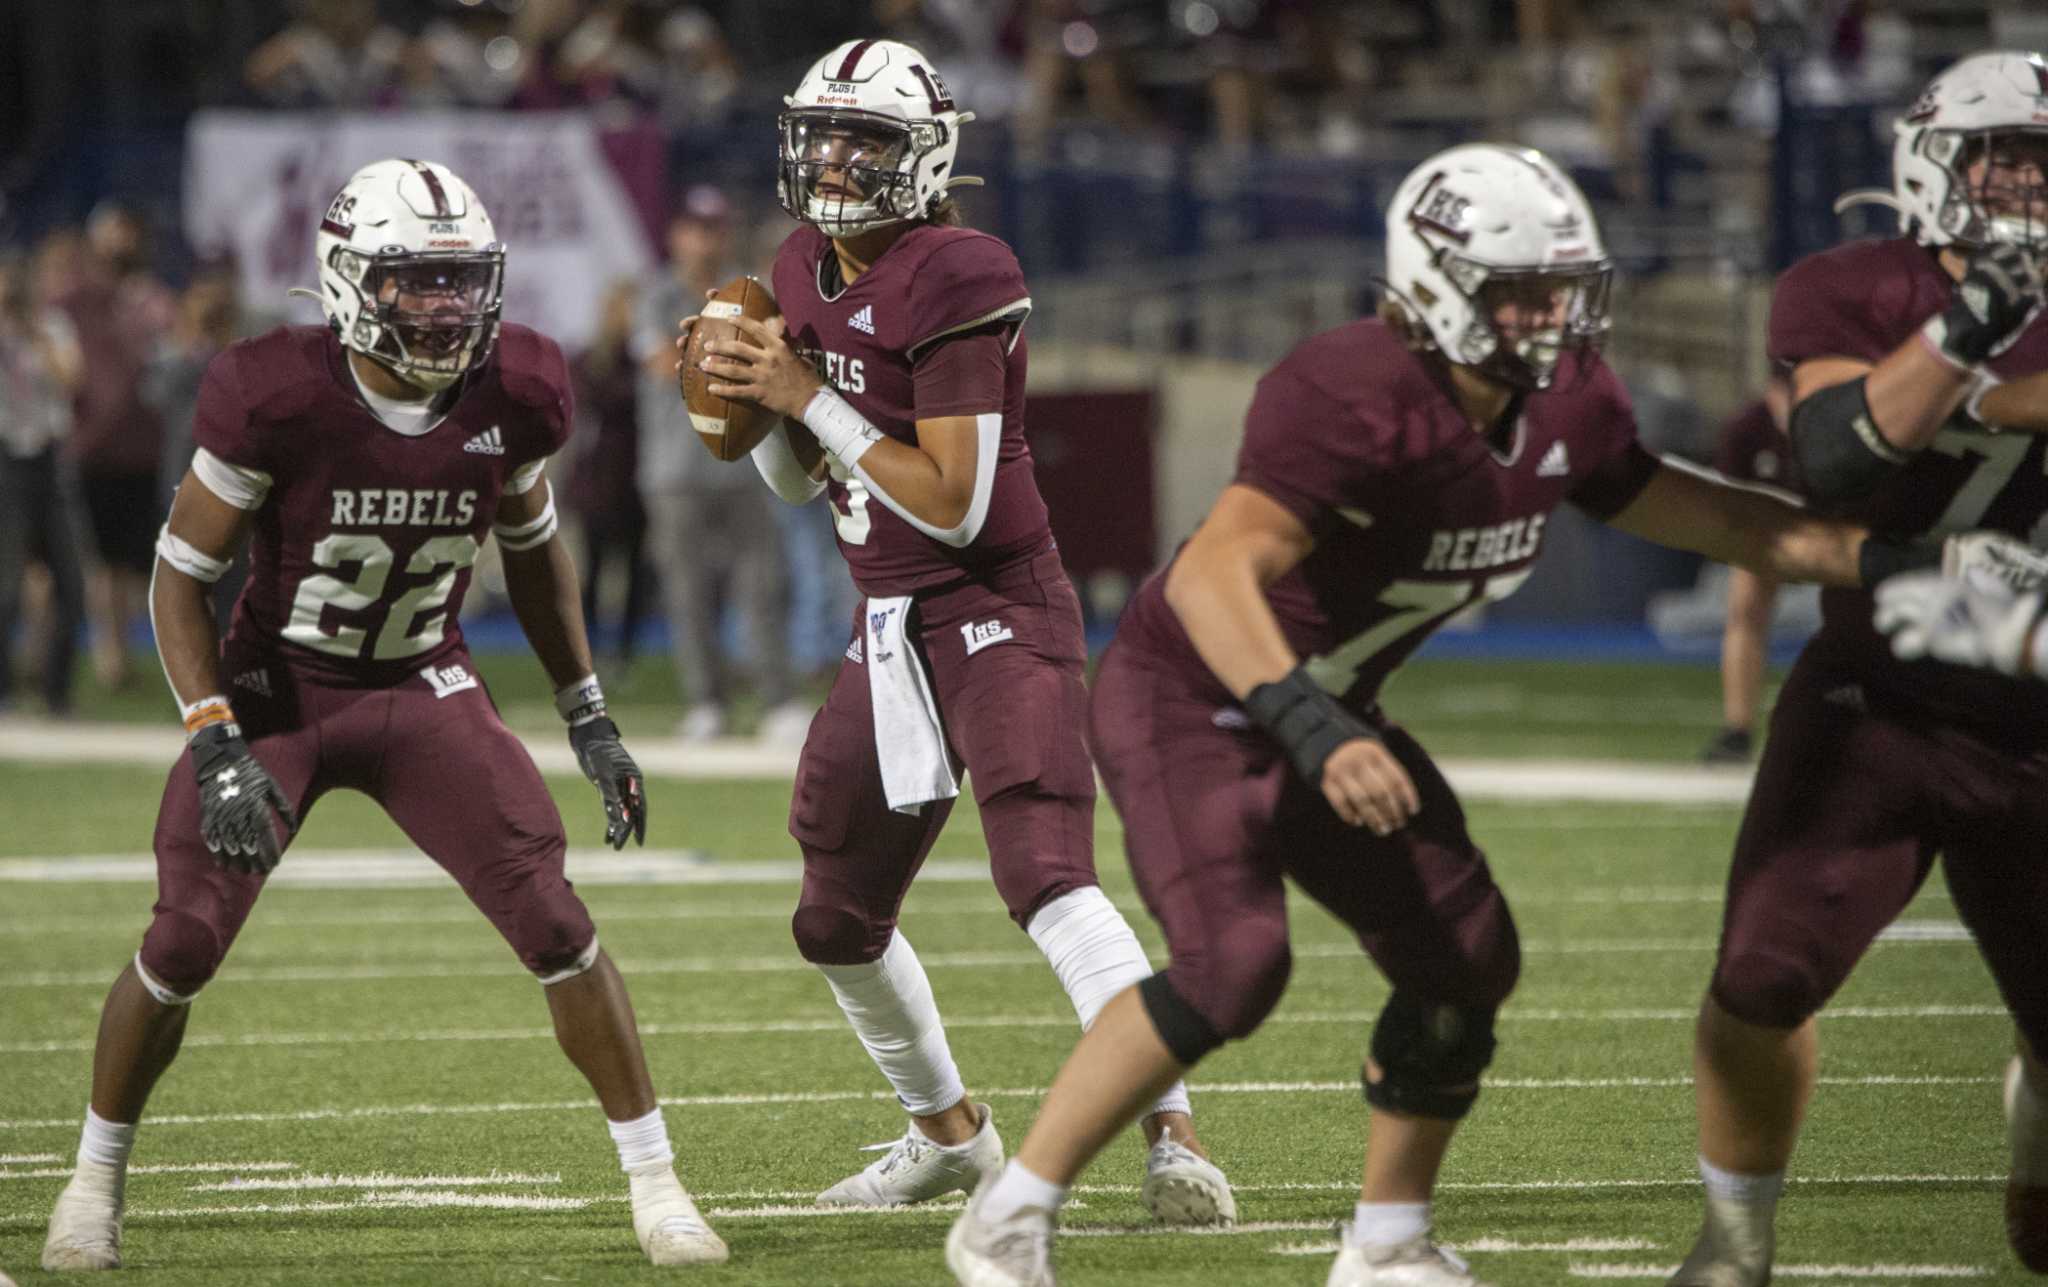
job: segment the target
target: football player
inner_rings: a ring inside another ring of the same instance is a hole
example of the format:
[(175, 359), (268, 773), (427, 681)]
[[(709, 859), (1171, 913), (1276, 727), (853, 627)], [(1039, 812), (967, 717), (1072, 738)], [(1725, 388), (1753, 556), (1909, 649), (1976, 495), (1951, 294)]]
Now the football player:
[[(561, 350), (547, 336), (500, 320), (505, 251), (475, 193), (445, 165), (389, 159), (361, 168), (332, 200), (316, 236), (322, 326), (283, 327), (227, 348), (208, 365), (195, 413), (196, 454), (159, 538), (151, 604), (163, 669), (183, 714), (189, 745), (167, 780), (154, 836), (160, 895), (139, 951), (116, 979), (101, 1015), (88, 1112), (73, 1177), (57, 1200), (41, 1262), (47, 1270), (118, 1267), (127, 1160), (149, 1092), (176, 1055), (195, 996), (214, 974), (303, 818), (326, 791), (345, 787), (368, 793), (469, 895), (541, 983), (561, 1047), (595, 1090), (629, 1179), (636, 1238), (657, 1265), (724, 1261), (728, 1252), (679, 1183), (623, 983), (564, 873), (564, 827), (532, 759), (499, 718), (466, 650), (457, 617), (482, 542), (496, 535), (515, 612), (551, 680), (580, 765), (602, 793), (612, 845), (645, 837), (642, 776), (625, 750), (593, 674), (571, 558), (560, 542), (545, 465), (571, 432), (571, 390)], [(246, 540), (252, 565), (224, 643), (217, 638), (208, 590)]]
[[(905, 894), (950, 813), (960, 765), (971, 775), (999, 896), (1050, 962), (1085, 1028), (1109, 998), (1151, 972), (1137, 938), (1098, 886), (1092, 856), (1094, 773), (1083, 741), (1085, 648), (1079, 606), (1056, 552), (1024, 435), (1026, 285), (1011, 250), (996, 238), (960, 226), (950, 189), (964, 113), (929, 59), (903, 43), (865, 39), (837, 47), (806, 72), (780, 119), (780, 200), (800, 225), (781, 246), (772, 274), (782, 316), (765, 325), (738, 318), (744, 337), (708, 344), (711, 393), (753, 401), (788, 418), (753, 455), (776, 494), (797, 504), (828, 494), (840, 547), (863, 596), (851, 645), (801, 754), (789, 824), (805, 866), (793, 931), (800, 953), (819, 968), (856, 1033), (911, 1117), (904, 1135), (873, 1164), (819, 1195), (824, 1205), (898, 1206), (973, 1187), (1004, 1158), (988, 1109), (970, 1099), (951, 1054), (927, 978), (896, 917)], [(1184, 1087), (1163, 1082), (1143, 1124), (1148, 1145), (1143, 1195), (1154, 1216), (1171, 1223), (1230, 1222), (1236, 1211), (1229, 1185), (1195, 1139)]]
[[(1702, 761), (1712, 764), (1746, 763), (1753, 756), (1753, 726), (1761, 702), (1763, 681), (1779, 587), (1774, 581), (1746, 568), (1726, 569), (1726, 604), (1720, 663), (1723, 709), (1723, 726), (1702, 751)], [(1786, 432), (1790, 390), (1789, 379), (1774, 373), (1762, 397), (1742, 409), (1724, 425), (1715, 444), (1713, 467), (1728, 479), (1796, 492), (1797, 483)]]
[(1291, 970), (1284, 885), (1291, 880), (1349, 925), (1393, 986), (1371, 1038), (1362, 1080), (1371, 1115), (1360, 1196), (1327, 1279), (1331, 1287), (1455, 1287), (1475, 1282), (1467, 1266), (1432, 1239), (1431, 1192), (1449, 1144), (1495, 1052), (1495, 1016), (1519, 974), (1517, 931), (1454, 793), (1425, 750), (1377, 705), (1381, 683), (1434, 629), (1463, 609), (1507, 596), (1529, 576), (1553, 509), (1566, 501), (1628, 533), (1784, 578), (1855, 586), (1926, 556), (1651, 456), (1640, 444), (1623, 386), (1592, 350), (1608, 328), (1609, 263), (1590, 206), (1552, 161), (1529, 149), (1477, 143), (1426, 160), (1397, 189), (1387, 216), (1388, 288), (1381, 315), (1310, 338), (1263, 378), (1252, 401), (1235, 478), (1187, 545), (1137, 593), (1098, 672), (1090, 704), (1091, 746), (1123, 820), (1136, 883), (1168, 939), (1170, 966), (1111, 1000), (1061, 1071), (1016, 1159), (977, 1192), (947, 1239), (948, 1266), (970, 1287), (1048, 1287), (1054, 1216), (1082, 1167), (1139, 1106), (1228, 1039), (1247, 1037), (1277, 1004)]
[[(2024, 1263), (2048, 1273), (2048, 933), (2048, 873), (2038, 860), (2048, 827), (2048, 691), (1994, 673), (1895, 659), (1874, 627), (1868, 592), (1841, 588), (1823, 595), (1824, 624), (1786, 680), (1733, 859), (1720, 949), (1696, 1031), (1694, 1063), (1706, 1218), (1696, 1246), (1672, 1282), (1690, 1287), (1758, 1287), (1771, 1278), (1774, 1210), (1817, 1072), (1816, 1016), (1879, 932), (1911, 901), (1940, 852), (1958, 914), (1971, 930), (2021, 1031), (2010, 1074), (2010, 1233)], [(1902, 236), (1845, 245), (1798, 262), (1778, 282), (1769, 327), (1769, 356), (1794, 379), (1793, 440), (1808, 495), (1892, 534), (1940, 533), (1978, 526), (2026, 537), (2048, 513), (2048, 439), (2000, 429), (2039, 415), (2048, 354), (2040, 265), (2048, 244), (2048, 63), (2039, 54), (1989, 53), (1966, 58), (1938, 76), (1897, 126), (1892, 190), (1877, 197), (1899, 210)]]

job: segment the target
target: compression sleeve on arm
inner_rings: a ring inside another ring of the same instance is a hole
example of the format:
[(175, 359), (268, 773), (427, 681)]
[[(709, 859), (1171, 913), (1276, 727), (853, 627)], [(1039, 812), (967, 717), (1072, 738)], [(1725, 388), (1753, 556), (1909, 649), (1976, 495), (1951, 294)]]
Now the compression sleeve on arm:
[(1889, 443), (1877, 429), (1868, 406), (1863, 377), (1816, 391), (1800, 401), (1791, 414), (1791, 436), (1806, 488), (1812, 499), (1821, 506), (1835, 506), (1862, 498), (1914, 455)]
[(809, 474), (798, 460), (783, 427), (779, 424), (752, 450), (751, 459), (767, 485), (782, 501), (797, 505), (808, 503), (824, 490), (825, 483)]

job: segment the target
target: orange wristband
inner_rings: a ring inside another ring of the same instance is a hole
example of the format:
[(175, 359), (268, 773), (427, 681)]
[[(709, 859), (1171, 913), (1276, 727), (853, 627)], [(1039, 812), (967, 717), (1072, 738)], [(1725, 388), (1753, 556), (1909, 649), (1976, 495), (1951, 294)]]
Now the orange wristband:
[(225, 697), (216, 695), (203, 698), (182, 708), (184, 726), (188, 739), (202, 729), (214, 724), (232, 722), (235, 716)]

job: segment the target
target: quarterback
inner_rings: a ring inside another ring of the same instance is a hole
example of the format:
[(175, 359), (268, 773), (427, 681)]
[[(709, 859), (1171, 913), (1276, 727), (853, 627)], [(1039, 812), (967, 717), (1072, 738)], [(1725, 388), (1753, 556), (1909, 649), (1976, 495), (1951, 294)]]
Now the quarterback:
[(1284, 884), (1290, 879), (1347, 924), (1393, 987), (1371, 1036), (1362, 1079), (1371, 1114), (1360, 1195), (1327, 1278), (1330, 1287), (1470, 1287), (1471, 1269), (1433, 1240), (1431, 1199), (1438, 1172), (1496, 1050), (1495, 1017), (1520, 972), (1516, 927), (1454, 793), (1425, 750), (1378, 706), (1386, 676), (1454, 613), (1510, 594), (1531, 574), (1553, 509), (1566, 502), (1626, 532), (1790, 579), (1854, 585), (1910, 563), (1914, 553), (1654, 457), (1641, 446), (1623, 386), (1593, 350), (1608, 327), (1609, 263), (1591, 208), (1563, 170), (1531, 149), (1476, 143), (1437, 154), (1403, 180), (1386, 215), (1388, 287), (1380, 316), (1308, 338), (1261, 380), (1250, 408), (1235, 477), (1191, 540), (1139, 591), (1097, 675), (1090, 706), (1091, 745), (1124, 823), (1133, 873), (1170, 946), (1169, 967), (1113, 998), (1057, 1077), (1025, 1142), (999, 1178), (976, 1193), (947, 1240), (947, 1264), (967, 1287), (1050, 1287), (1053, 1219), (1083, 1166), (1140, 1105), (1227, 1040), (1249, 1036), (1280, 1000), (1291, 968)]
[[(168, 777), (153, 838), (160, 894), (139, 951), (117, 978), (102, 1010), (86, 1119), (73, 1177), (57, 1200), (41, 1264), (49, 1270), (117, 1268), (128, 1157), (150, 1091), (177, 1054), (194, 997), (215, 973), (301, 821), (327, 791), (345, 787), (367, 793), (461, 886), (542, 985), (561, 1047), (596, 1092), (629, 1179), (635, 1234), (649, 1259), (663, 1265), (724, 1261), (728, 1252), (680, 1185), (623, 983), (564, 873), (564, 827), (532, 759), (499, 718), (464, 646), (457, 615), (482, 541), (497, 537), (516, 614), (551, 680), (580, 765), (602, 792), (612, 845), (645, 836), (641, 774), (624, 749), (593, 675), (571, 560), (559, 542), (545, 463), (571, 432), (571, 389), (560, 349), (546, 336), (499, 320), (505, 251), (474, 191), (444, 165), (389, 159), (361, 168), (332, 200), (316, 235), (320, 300), (328, 325), (280, 328), (225, 349), (206, 369), (193, 428), (198, 449), (159, 539), (151, 605), (164, 672), (184, 714), (189, 746)], [(225, 641), (217, 639), (208, 592), (246, 540), (252, 565)]]
[[(780, 119), (780, 200), (800, 225), (781, 246), (772, 274), (782, 316), (764, 325), (740, 318), (744, 338), (707, 344), (712, 393), (749, 400), (787, 417), (753, 455), (769, 486), (794, 504), (828, 494), (841, 550), (863, 598), (846, 658), (802, 752), (789, 820), (805, 869), (793, 930), (800, 953), (822, 971), (846, 1017), (912, 1119), (880, 1160), (820, 1195), (821, 1204), (895, 1206), (973, 1187), (1004, 1160), (987, 1107), (971, 1101), (952, 1057), (926, 975), (896, 920), (903, 897), (948, 817), (963, 765), (979, 808), (997, 889), (1012, 917), (1044, 953), (1086, 1028), (1109, 998), (1151, 972), (1136, 937), (1098, 886), (1092, 855), (1094, 776), (1083, 740), (1085, 650), (1079, 605), (1058, 559), (1024, 435), (1026, 282), (1003, 242), (961, 226), (947, 188), (965, 182), (953, 169), (964, 113), (930, 61), (907, 44), (864, 39), (835, 48), (805, 74)], [(1229, 1185), (1195, 1140), (1185, 1088), (1163, 1082), (1147, 1116), (1146, 1204), (1167, 1223), (1230, 1222), (1236, 1213)]]
[[(1706, 1219), (1698, 1242), (1672, 1283), (1695, 1287), (1760, 1287), (1771, 1279), (1774, 1211), (1818, 1069), (1815, 1018), (1877, 936), (1916, 895), (1939, 853), (1958, 916), (1970, 929), (2019, 1029), (2018, 1053), (2008, 1067), (2008, 1232), (2024, 1264), (2048, 1273), (2048, 875), (2040, 860), (2048, 825), (2048, 689), (2022, 681), (2030, 619), (2016, 615), (1991, 644), (1990, 670), (1895, 657), (1875, 627), (1870, 593), (1848, 587), (1823, 593), (1824, 623), (1785, 682), (1733, 859), (1718, 957), (1697, 1026), (1694, 1058)], [(1979, 527), (2038, 540), (2048, 511), (2048, 439), (2040, 436), (2048, 355), (2040, 261), (2048, 249), (2048, 61), (2038, 54), (1985, 53), (1962, 60), (1935, 79), (1897, 126), (1892, 190), (1877, 198), (1899, 210), (1903, 235), (1825, 250), (1791, 267), (1777, 284), (1769, 326), (1769, 355), (1794, 380), (1793, 441), (1809, 496), (1895, 537)], [(1943, 654), (1976, 637), (1967, 580), (1952, 600), (1911, 580), (1888, 592), (1883, 610), (1903, 655)], [(2016, 565), (2020, 588), (2037, 573)]]

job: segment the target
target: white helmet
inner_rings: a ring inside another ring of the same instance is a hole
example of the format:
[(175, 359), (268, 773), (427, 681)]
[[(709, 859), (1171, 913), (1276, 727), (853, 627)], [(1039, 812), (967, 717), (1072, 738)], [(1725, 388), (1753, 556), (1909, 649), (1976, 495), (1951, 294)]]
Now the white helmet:
[(389, 159), (363, 167), (338, 191), (321, 221), (316, 239), (321, 306), (343, 345), (383, 365), (406, 382), (434, 393), (449, 387), (485, 360), (496, 340), (501, 309), (504, 252), (484, 207), (470, 187), (445, 165), (410, 159)]
[[(1937, 76), (1895, 126), (1892, 191), (1861, 190), (1845, 194), (1835, 205), (1837, 213), (1859, 203), (1887, 204), (1899, 212), (1901, 229), (1924, 245), (1972, 247), (2001, 242), (2048, 247), (2048, 183), (2002, 193), (2000, 205), (2017, 207), (1994, 212), (1983, 204), (1984, 190), (1971, 190), (1967, 169), (1998, 136), (2033, 135), (2048, 149), (2048, 62), (2040, 53), (1997, 51), (1968, 56)], [(2048, 150), (2044, 150), (2040, 164), (2048, 170)]]
[[(782, 206), (793, 218), (815, 225), (830, 237), (848, 237), (898, 221), (926, 219), (951, 185), (980, 183), (951, 173), (961, 126), (974, 115), (958, 110), (943, 80), (920, 51), (900, 42), (870, 39), (845, 43), (821, 58), (804, 76), (779, 118), (779, 195)], [(843, 170), (851, 185), (844, 191), (818, 190), (827, 166)], [(852, 136), (835, 161), (831, 150), (836, 136)]]
[[(1596, 347), (1607, 331), (1612, 271), (1590, 206), (1573, 181), (1554, 163), (1534, 149), (1498, 144), (1466, 144), (1438, 153), (1411, 172), (1397, 189), (1387, 215), (1386, 248), (1390, 294), (1424, 328), (1447, 361), (1479, 368), (1500, 381), (1525, 390), (1549, 388), (1565, 349)], [(1532, 285), (1547, 290), (1546, 303), (1562, 303), (1549, 324), (1504, 337), (1494, 323), (1496, 309)]]

